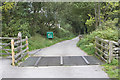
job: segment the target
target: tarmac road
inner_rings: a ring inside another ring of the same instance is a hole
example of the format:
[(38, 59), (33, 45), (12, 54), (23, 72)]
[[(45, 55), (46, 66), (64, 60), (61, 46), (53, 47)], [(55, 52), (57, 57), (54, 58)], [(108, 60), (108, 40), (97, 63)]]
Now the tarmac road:
[(49, 47), (43, 49), (39, 52), (38, 52), (34, 55), (47, 56), (86, 56), (87, 55), (84, 51), (80, 50), (81, 49), (77, 47), (76, 44), (79, 40), (79, 38), (77, 37), (71, 40), (69, 40), (63, 41)]

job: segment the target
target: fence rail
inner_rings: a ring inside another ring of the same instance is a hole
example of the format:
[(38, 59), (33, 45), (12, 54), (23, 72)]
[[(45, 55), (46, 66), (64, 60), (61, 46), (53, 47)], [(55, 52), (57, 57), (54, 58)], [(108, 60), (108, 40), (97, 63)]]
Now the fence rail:
[(6, 40), (10, 39), (11, 40), (12, 39), (17, 40), (19, 38), (11, 37), (0, 37), (0, 39), (8, 39)]
[[(10, 53), (11, 49), (9, 47), (9, 49), (5, 47), (7, 47), (11, 45), (11, 43), (2, 43), (1, 42), (0, 47), (1, 45), (0, 50), (2, 53), (0, 53), (0, 55), (4, 55), (2, 54), (6, 55), (10, 55)], [(3, 51), (4, 51), (4, 52), (3, 53)]]
[(96, 36), (95, 39), (95, 54), (101, 58), (103, 60), (108, 63), (112, 63), (111, 62), (113, 59), (114, 58), (118, 59), (118, 51), (120, 50), (118, 42), (108, 40), (102, 39)]
[[(14, 38), (16, 37), (12, 38), (14, 37), (0, 37), (1, 41), (2, 40), (6, 39), (4, 40), (10, 40), (10, 43), (0, 43), (0, 47), (1, 46), (0, 50), (5, 52), (6, 53), (2, 53), (4, 52), (0, 53), (2, 55), (8, 55), (12, 56), (12, 64), (14, 67), (16, 62), (17, 63), (21, 60), (27, 55), (29, 50), (28, 43), (28, 39), (27, 35), (25, 39), (22, 39), (22, 35), (19, 31), (18, 36), (19, 37)], [(5, 47), (9, 46), (9, 49)]]

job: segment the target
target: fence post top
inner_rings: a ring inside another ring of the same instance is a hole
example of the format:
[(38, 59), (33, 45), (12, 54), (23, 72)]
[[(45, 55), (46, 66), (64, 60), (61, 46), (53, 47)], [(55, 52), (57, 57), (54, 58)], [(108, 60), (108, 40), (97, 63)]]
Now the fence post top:
[(15, 39), (11, 39), (12, 43), (14, 40)]
[(18, 34), (18, 37), (22, 37), (22, 35), (20, 31)]
[(95, 38), (98, 38), (98, 36), (95, 36)]
[(118, 41), (119, 45), (120, 43), (120, 38)]
[(28, 38), (27, 35), (26, 38)]

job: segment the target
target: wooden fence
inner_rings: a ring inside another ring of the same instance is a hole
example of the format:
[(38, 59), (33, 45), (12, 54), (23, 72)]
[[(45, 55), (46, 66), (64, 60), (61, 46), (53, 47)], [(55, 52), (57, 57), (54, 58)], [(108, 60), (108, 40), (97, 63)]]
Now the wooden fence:
[[(9, 55), (11, 55), (12, 59), (12, 64), (14, 67), (16, 62), (17, 63), (27, 55), (28, 55), (28, 51), (29, 53), (28, 48), (29, 50), (28, 43), (28, 39), (27, 35), (25, 39), (22, 39), (22, 35), (19, 31), (18, 36), (17, 38), (5, 37), (0, 37), (0, 39), (5, 40), (3, 39), (7, 39), (11, 41), (9, 43), (0, 43), (0, 44), (4, 45), (5, 44), (5, 46), (1, 46), (3, 47), (0, 49), (5, 51), (6, 53), (2, 53), (0, 54), (5, 55), (6, 55), (6, 54), (7, 53), (8, 56)], [(7, 49), (6, 48), (8, 45), (10, 48), (11, 49)], [(8, 50), (10, 51), (8, 52), (7, 50)]]
[(110, 62), (114, 59), (112, 58), (118, 59), (119, 56), (118, 55), (120, 50), (118, 42), (107, 40), (102, 39), (97, 37), (95, 37), (95, 54), (98, 56), (103, 60), (108, 63), (112, 63)]
[[(0, 55), (12, 55), (11, 52), (11, 41), (12, 39), (17, 40), (18, 40), (18, 38), (8, 37), (0, 37), (1, 42), (0, 45)], [(7, 40), (7, 42), (5, 44), (4, 41)]]

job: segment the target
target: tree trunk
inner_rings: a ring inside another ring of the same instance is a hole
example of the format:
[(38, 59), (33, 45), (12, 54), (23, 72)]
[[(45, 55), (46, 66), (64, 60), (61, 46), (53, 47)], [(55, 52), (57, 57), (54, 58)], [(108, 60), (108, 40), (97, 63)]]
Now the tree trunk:
[(101, 22), (100, 13), (101, 13), (100, 8), (100, 1), (98, 4), (98, 15), (99, 21), (98, 19), (99, 23), (99, 26), (101, 26)]
[(98, 24), (97, 13), (97, 3), (95, 3), (95, 28), (97, 28)]

